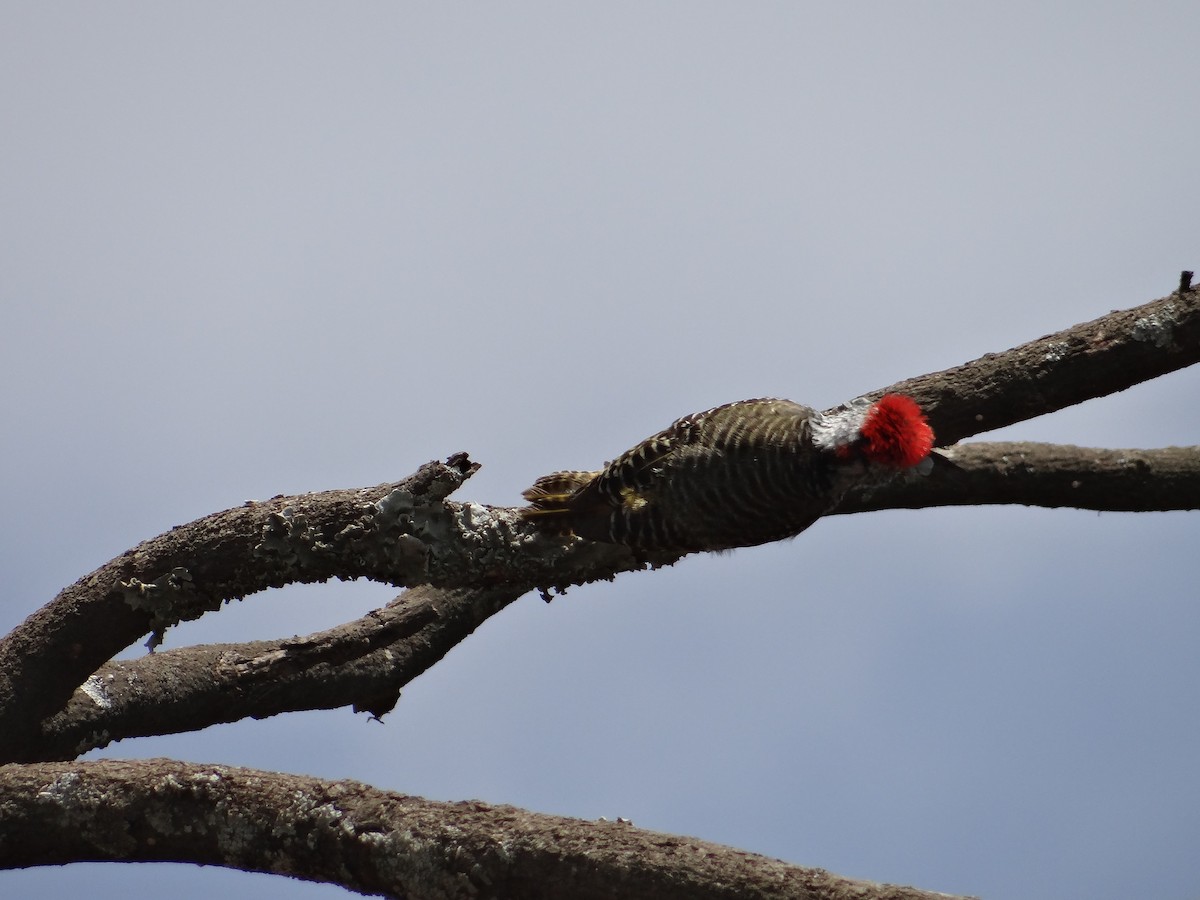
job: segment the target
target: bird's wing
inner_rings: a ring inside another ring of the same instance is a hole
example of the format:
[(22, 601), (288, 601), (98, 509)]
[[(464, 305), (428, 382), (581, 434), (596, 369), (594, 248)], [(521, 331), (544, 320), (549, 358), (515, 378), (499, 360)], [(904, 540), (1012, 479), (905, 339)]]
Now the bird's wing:
[[(607, 465), (596, 480), (594, 486), (599, 493), (619, 503), (630, 494), (650, 485), (668, 461), (685, 453), (690, 446), (703, 445), (718, 452), (734, 447), (747, 438), (747, 424), (765, 412), (777, 417), (794, 419), (798, 425), (811, 414), (811, 410), (792, 401), (772, 399), (755, 399), (734, 402), (680, 418), (667, 428), (638, 444)], [(750, 429), (751, 437), (757, 433)]]

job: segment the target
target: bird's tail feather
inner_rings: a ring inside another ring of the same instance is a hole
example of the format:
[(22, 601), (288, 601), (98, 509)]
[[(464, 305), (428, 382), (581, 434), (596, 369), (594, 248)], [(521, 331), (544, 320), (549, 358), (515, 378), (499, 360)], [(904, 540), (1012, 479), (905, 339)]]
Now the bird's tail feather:
[(581, 489), (591, 482), (600, 473), (588, 471), (560, 471), (542, 477), (536, 480), (534, 484), (523, 492), (523, 496), (531, 505), (523, 509), (522, 514), (527, 517), (536, 517), (565, 514), (570, 511), (571, 501)]

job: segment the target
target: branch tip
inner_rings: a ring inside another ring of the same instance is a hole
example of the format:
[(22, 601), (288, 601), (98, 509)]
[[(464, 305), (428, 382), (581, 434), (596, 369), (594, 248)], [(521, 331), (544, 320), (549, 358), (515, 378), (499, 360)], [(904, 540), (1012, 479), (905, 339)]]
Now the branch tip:
[(460, 451), (449, 456), (446, 461), (446, 465), (457, 470), (464, 480), (472, 475), (481, 468), (481, 464), (470, 460), (468, 452)]

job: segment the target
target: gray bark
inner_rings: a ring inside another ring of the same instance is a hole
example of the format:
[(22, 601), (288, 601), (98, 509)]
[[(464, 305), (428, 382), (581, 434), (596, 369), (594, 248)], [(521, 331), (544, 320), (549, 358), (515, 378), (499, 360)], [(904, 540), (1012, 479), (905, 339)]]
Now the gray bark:
[[(0, 641), (0, 761), (13, 763), (0, 768), (0, 866), (14, 867), (93, 859), (177, 859), (335, 882), (357, 891), (407, 897), (933, 897), (927, 892), (851, 881), (701, 842), (645, 832), (623, 823), (580, 822), (480, 804), (435, 804), (352, 784), (166, 761), (59, 763), (122, 738), (196, 730), (219, 722), (346, 705), (380, 716), (392, 709), (402, 688), (495, 613), (530, 590), (552, 591), (678, 560), (679, 553), (640, 558), (624, 548), (538, 533), (510, 510), (447, 499), (479, 467), (461, 453), (395, 482), (368, 488), (279, 497), (211, 515), (144, 542), (67, 588)], [(1184, 291), (956, 367), (876, 390), (908, 393), (926, 409), (940, 446), (1131, 386), (1200, 361), (1200, 292)], [(1200, 447), (1129, 450), (1088, 449), (1056, 445), (972, 443), (946, 448), (927, 477), (909, 477), (848, 495), (834, 513), (947, 505), (1002, 503), (1136, 511), (1200, 509)], [(189, 647), (114, 663), (114, 654), (149, 634), (153, 645), (164, 629), (271, 586), (361, 577), (409, 588), (389, 605), (352, 622), (303, 638)]]

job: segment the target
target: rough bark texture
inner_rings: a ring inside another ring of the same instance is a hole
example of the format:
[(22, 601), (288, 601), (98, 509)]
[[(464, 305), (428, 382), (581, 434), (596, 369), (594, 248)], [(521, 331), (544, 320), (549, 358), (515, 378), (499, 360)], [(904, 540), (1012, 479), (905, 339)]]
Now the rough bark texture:
[(46, 758), (39, 749), (42, 720), (62, 709), (87, 678), (117, 653), (148, 634), (157, 635), (171, 625), (219, 609), (223, 602), (284, 584), (367, 578), (400, 586), (426, 584), (447, 587), (510, 587), (522, 594), (534, 587), (591, 581), (644, 565), (624, 549), (598, 544), (553, 542), (520, 523), (511, 511), (495, 511), (472, 503), (446, 503), (445, 498), (479, 467), (459, 453), (444, 463), (431, 462), (403, 481), (370, 488), (280, 497), (213, 514), (144, 542), (69, 587), (0, 641), (0, 760), (20, 761)]
[(485, 620), (525, 593), (526, 587), (440, 588), (422, 586), (406, 591), (392, 603), (357, 620), (316, 634), (270, 641), (192, 646), (105, 664), (77, 690), (65, 710), (48, 720), (38, 746), (45, 759), (68, 759), (122, 738), (192, 731), (253, 716), (259, 718), (291, 711), (345, 707), (382, 716), (395, 707), (401, 688), (430, 667)]
[(646, 831), (626, 822), (573, 820), (476, 802), (438, 803), (375, 789), (362, 784), (220, 766), (157, 759), (0, 766), (0, 867), (57, 864), (73, 861), (168, 861), (218, 865), (341, 884), (357, 892), (414, 900), (487, 900), (549, 900), (553, 898), (651, 900), (845, 900), (868, 897), (890, 900), (934, 900), (948, 895), (857, 881), (689, 838)]
[[(427, 669), (489, 617), (526, 593), (526, 585), (500, 585), (489, 589), (412, 587), (387, 606), (352, 622), (309, 636), (268, 641), (186, 647), (105, 664), (78, 688), (65, 709), (47, 720), (38, 741), (43, 759), (68, 759), (124, 738), (191, 731), (217, 724), (293, 711), (348, 706), (382, 716), (394, 706), (403, 687)], [(889, 509), (962, 505), (1013, 504), (1115, 511), (1155, 511), (1200, 509), (1200, 447), (1147, 450), (1103, 450), (1034, 443), (980, 443), (957, 445), (928, 477), (916, 476), (848, 495), (833, 514)]]
[[(27, 763), (0, 768), (0, 866), (14, 867), (93, 859), (178, 859), (334, 881), (356, 890), (411, 897), (933, 897), (920, 891), (850, 881), (691, 840), (647, 833), (620, 823), (585, 823), (476, 804), (433, 804), (352, 784), (170, 762), (53, 763), (122, 738), (194, 730), (219, 722), (346, 705), (381, 716), (395, 705), (400, 689), (495, 613), (530, 590), (550, 591), (680, 559), (679, 553), (641, 558), (618, 546), (541, 534), (509, 510), (446, 499), (478, 466), (458, 453), (397, 482), (370, 488), (281, 497), (214, 514), (145, 542), (73, 584), (0, 641), (0, 761)], [(941, 445), (1109, 393), (1200, 361), (1200, 292), (1184, 291), (957, 367), (880, 389), (908, 393), (924, 405)], [(1200, 509), (1200, 447), (1103, 451), (1054, 445), (975, 443), (946, 449), (928, 477), (912, 477), (848, 495), (834, 512), (994, 503), (1136, 511)], [(130, 644), (252, 593), (285, 584), (363, 577), (410, 588), (393, 603), (345, 625), (302, 638), (182, 648), (118, 663), (111, 658)]]
[(1200, 446), (1156, 449), (1103, 449), (1028, 442), (980, 442), (956, 445), (937, 460), (929, 478), (917, 476), (895, 480), (889, 484), (848, 494), (833, 512), (839, 514), (886, 509), (912, 509), (938, 506), (1012, 504), (1052, 508), (1064, 507), (1102, 511), (1129, 511), (1138, 512), (1200, 509)]
[(1200, 290), (1176, 293), (1128, 310), (1121, 310), (999, 353), (992, 353), (949, 370), (908, 379), (866, 396), (874, 398), (888, 392), (908, 393), (927, 410), (940, 446), (947, 446), (968, 437), (1053, 412), (1095, 397), (1106, 396), (1200, 361)]

